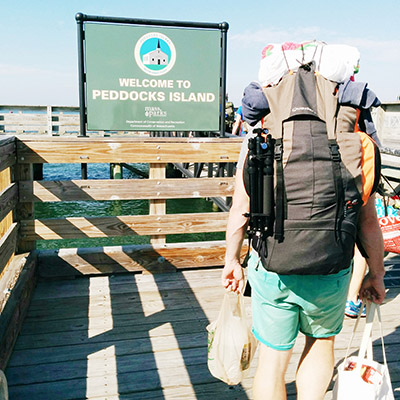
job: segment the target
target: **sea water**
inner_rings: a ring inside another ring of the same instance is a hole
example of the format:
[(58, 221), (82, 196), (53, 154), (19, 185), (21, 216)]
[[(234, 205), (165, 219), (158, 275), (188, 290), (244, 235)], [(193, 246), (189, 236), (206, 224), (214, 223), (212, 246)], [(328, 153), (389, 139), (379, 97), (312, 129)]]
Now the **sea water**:
[[(109, 201), (83, 201), (35, 203), (35, 219), (78, 217), (118, 216), (127, 215), (149, 215), (149, 200), (111, 200)], [(36, 245), (37, 249), (50, 249), (80, 247), (92, 247), (135, 244), (150, 244), (150, 237), (136, 235), (105, 238), (93, 238), (50, 240), (38, 240)], [(210, 212), (214, 211), (212, 202), (205, 199), (175, 199), (166, 201), (166, 214)], [(81, 168), (79, 164), (43, 164), (43, 180), (81, 180)], [(224, 232), (191, 234), (167, 235), (167, 243), (213, 240), (224, 240)], [(87, 164), (87, 171), (88, 179), (110, 179), (110, 164), (95, 164)], [(123, 169), (123, 179), (142, 179), (144, 178), (127, 169)], [(148, 164), (134, 164), (135, 168), (141, 170), (144, 174), (148, 173)]]

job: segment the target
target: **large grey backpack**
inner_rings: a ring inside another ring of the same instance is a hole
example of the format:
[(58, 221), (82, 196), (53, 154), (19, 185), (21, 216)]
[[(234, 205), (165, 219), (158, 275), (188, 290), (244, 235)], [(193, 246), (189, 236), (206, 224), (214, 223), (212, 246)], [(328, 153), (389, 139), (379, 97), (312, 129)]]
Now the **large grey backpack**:
[[(337, 82), (330, 81), (316, 73), (313, 62), (300, 67), (296, 73), (285, 75), (278, 85), (262, 89), (270, 109), (264, 120), (264, 126), (274, 146), (274, 173), (272, 195), (265, 187), (263, 195), (272, 198), (273, 210), (270, 216), (271, 227), (264, 232), (250, 232), (253, 247), (259, 254), (265, 269), (284, 274), (332, 274), (349, 267), (354, 253), (360, 209), (377, 186), (380, 166), (379, 151), (369, 136), (357, 131), (357, 108), (338, 104)], [(249, 173), (249, 156), (243, 169), (246, 189), (251, 196)]]

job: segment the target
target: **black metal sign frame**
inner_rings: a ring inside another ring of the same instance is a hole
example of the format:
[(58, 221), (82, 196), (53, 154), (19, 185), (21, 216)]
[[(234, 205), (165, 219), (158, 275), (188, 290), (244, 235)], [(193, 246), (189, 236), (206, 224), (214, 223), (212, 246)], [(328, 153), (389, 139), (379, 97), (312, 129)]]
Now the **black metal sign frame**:
[(219, 108), (220, 117), (219, 120), (219, 132), (221, 137), (225, 137), (225, 108), (226, 86), (226, 72), (227, 50), (227, 33), (229, 26), (228, 22), (216, 23), (201, 23), (195, 22), (173, 21), (113, 17), (86, 15), (82, 13), (77, 13), (75, 17), (77, 24), (78, 46), (79, 104), (80, 108), (80, 131), (79, 136), (87, 136), (87, 113), (86, 90), (85, 48), (84, 42), (85, 40), (85, 33), (84, 26), (85, 22), (92, 22), (116, 24), (130, 24), (146, 26), (172, 27), (183, 28), (213, 29), (221, 31), (220, 79)]

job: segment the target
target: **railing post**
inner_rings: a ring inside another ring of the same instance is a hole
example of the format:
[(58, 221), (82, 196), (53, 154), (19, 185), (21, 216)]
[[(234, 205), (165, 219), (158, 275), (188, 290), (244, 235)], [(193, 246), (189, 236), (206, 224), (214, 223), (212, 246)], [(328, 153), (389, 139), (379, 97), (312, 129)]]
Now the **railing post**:
[[(18, 202), (16, 214), (18, 222), (25, 220), (34, 220), (34, 203), (30, 202), (28, 203), (24, 203)], [(25, 181), (34, 181), (33, 170), (33, 164), (17, 164), (16, 169), (16, 182)], [(30, 251), (35, 249), (35, 240), (26, 240), (22, 235), (19, 238), (18, 246), (18, 253)]]
[(110, 163), (110, 179), (122, 179), (123, 177), (123, 172), (122, 165), (118, 163)]
[[(234, 176), (235, 164), (233, 163), (227, 163), (227, 175), (228, 177), (232, 177)], [(232, 197), (226, 197), (226, 199), (225, 203), (227, 207), (230, 207), (232, 203)]]
[[(153, 200), (149, 200), (149, 215), (166, 215), (166, 199), (155, 199)], [(162, 163), (163, 164), (150, 163), (149, 168), (149, 179), (166, 179), (166, 164)], [(166, 243), (166, 235), (154, 235), (150, 237), (150, 244), (162, 244)]]
[(52, 122), (52, 106), (47, 105), (47, 133), (50, 137), (51, 136), (53, 131)]

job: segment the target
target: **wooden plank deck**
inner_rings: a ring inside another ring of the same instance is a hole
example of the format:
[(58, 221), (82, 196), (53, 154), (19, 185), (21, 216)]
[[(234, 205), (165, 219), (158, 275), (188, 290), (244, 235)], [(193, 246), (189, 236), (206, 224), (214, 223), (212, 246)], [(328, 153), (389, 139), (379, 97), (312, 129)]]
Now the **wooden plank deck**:
[[(10, 400), (27, 399), (31, 400), (86, 399), (106, 400), (127, 399), (252, 399), (251, 385), (256, 363), (254, 361), (249, 375), (240, 385), (231, 387), (213, 378), (207, 370), (207, 335), (205, 329), (208, 323), (217, 317), (221, 300), (224, 292), (219, 283), (220, 269), (202, 269), (155, 275), (129, 274), (110, 276), (84, 277), (71, 280), (42, 281), (37, 286), (24, 324), (6, 371), (9, 386)], [(399, 317), (400, 295), (400, 258), (396, 256), (386, 260), (388, 295), (382, 310), (386, 350), (396, 399), (400, 399), (400, 322)], [(287, 375), (288, 399), (295, 399), (295, 370), (304, 340), (301, 335), (295, 346), (294, 354)], [(336, 340), (336, 358), (337, 364), (343, 359), (354, 321), (346, 318), (343, 331)], [(374, 341), (377, 359), (381, 359), (377, 329), (374, 330)], [(250, 299), (246, 298), (246, 304), (250, 315)], [(329, 391), (324, 399), (332, 399)], [(357, 344), (358, 335), (354, 344), (354, 351)]]

